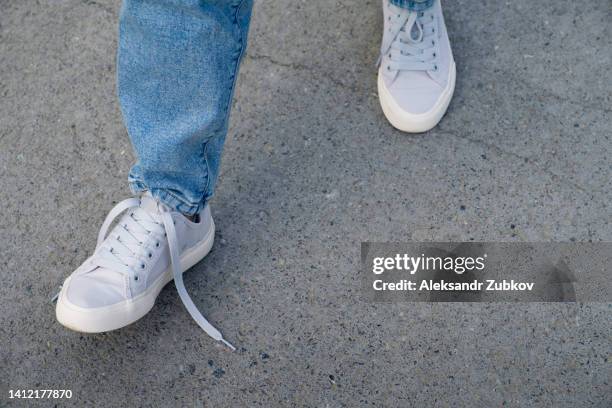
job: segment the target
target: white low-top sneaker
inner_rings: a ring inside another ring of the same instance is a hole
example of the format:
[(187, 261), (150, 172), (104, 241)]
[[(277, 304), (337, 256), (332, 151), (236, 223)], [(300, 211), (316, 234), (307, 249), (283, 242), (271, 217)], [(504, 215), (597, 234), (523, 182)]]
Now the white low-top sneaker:
[[(77, 331), (94, 333), (114, 330), (135, 322), (151, 310), (157, 296), (165, 285), (174, 279), (177, 290), (189, 313), (205, 332), (215, 339), (234, 349), (222, 336), (200, 313), (187, 293), (183, 282), (182, 273), (202, 259), (212, 249), (215, 228), (208, 204), (202, 211), (197, 222), (193, 222), (152, 198), (148, 193), (139, 198), (133, 198), (120, 202), (108, 215), (99, 233), (97, 246), (94, 254), (67, 278), (58, 296), (56, 315), (59, 322), (69, 328)], [(116, 217), (125, 212), (123, 216), (107, 236), (107, 232)]]
[(378, 73), (378, 91), (382, 108), (387, 118), (393, 126), (405, 132), (416, 133), (428, 131), (437, 125), (447, 110), (455, 88), (456, 69), (441, 7), (440, 0), (435, 0), (432, 7), (423, 12), (414, 12), (395, 6), (387, 0), (383, 0), (384, 18), (384, 31)]

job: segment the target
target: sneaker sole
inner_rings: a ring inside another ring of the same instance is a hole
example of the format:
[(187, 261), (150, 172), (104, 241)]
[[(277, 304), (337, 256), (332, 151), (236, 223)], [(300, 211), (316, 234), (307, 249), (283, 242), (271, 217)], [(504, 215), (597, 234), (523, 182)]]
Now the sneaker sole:
[[(166, 284), (173, 280), (172, 270), (170, 266), (164, 272), (148, 289), (131, 300), (100, 308), (88, 309), (77, 306), (69, 302), (63, 289), (60, 294), (57, 302), (56, 311), (57, 320), (64, 326), (77, 332), (96, 333), (111, 331), (124, 327), (137, 321), (149, 312), (153, 307), (157, 297)], [(211, 251), (214, 241), (215, 227), (213, 221), (212, 226), (205, 238), (196, 245), (186, 250), (180, 257), (182, 274), (205, 257)], [(65, 283), (64, 288), (69, 287), (70, 277)]]
[(399, 130), (410, 133), (422, 133), (430, 130), (438, 124), (446, 112), (454, 93), (456, 76), (456, 67), (453, 61), (449, 74), (447, 85), (442, 94), (434, 106), (430, 111), (420, 114), (414, 114), (407, 112), (400, 107), (391, 95), (387, 88), (381, 75), (378, 75), (378, 90), (380, 103), (383, 111), (388, 120), (393, 126)]

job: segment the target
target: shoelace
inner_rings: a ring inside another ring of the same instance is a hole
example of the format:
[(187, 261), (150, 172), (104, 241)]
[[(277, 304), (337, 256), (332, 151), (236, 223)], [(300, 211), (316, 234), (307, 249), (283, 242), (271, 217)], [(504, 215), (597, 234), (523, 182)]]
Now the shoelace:
[[(155, 200), (144, 195), (141, 199), (133, 198), (127, 199), (117, 204), (110, 212), (106, 218), (99, 232), (96, 253), (103, 244), (109, 248), (104, 248), (91, 260), (95, 265), (111, 269), (125, 274), (131, 279), (138, 280), (138, 274), (134, 269), (139, 267), (144, 268), (143, 256), (150, 256), (152, 248), (146, 247), (145, 243), (155, 242), (155, 246), (159, 249), (159, 242), (165, 238), (168, 243), (170, 255), (170, 261), (176, 288), (182, 301), (190, 315), (203, 330), (212, 338), (223, 343), (233, 351), (235, 347), (223, 338), (221, 332), (211, 325), (198, 309), (186, 291), (181, 271), (180, 262), (179, 246), (174, 221), (170, 210), (162, 204), (155, 202), (158, 210), (159, 219), (155, 219), (149, 212), (140, 208), (142, 200)], [(125, 211), (137, 209), (124, 218), (125, 222), (120, 227), (120, 233), (108, 241), (106, 237), (109, 228), (116, 218)]]
[[(384, 56), (388, 56), (387, 70), (397, 73), (402, 70), (421, 71), (437, 71), (437, 55), (435, 51), (437, 26), (437, 20), (432, 13), (402, 11), (398, 14), (393, 14), (390, 18), (392, 22), (387, 39), (382, 45), (378, 65), (382, 60)], [(416, 39), (413, 35), (416, 30)]]

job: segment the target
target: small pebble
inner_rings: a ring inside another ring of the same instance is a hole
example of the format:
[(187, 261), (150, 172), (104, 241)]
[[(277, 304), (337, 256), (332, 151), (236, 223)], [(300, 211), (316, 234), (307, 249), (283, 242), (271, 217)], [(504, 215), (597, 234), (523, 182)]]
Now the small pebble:
[(222, 368), (218, 368), (214, 370), (213, 375), (214, 376), (217, 378), (221, 378), (225, 373), (225, 372)]

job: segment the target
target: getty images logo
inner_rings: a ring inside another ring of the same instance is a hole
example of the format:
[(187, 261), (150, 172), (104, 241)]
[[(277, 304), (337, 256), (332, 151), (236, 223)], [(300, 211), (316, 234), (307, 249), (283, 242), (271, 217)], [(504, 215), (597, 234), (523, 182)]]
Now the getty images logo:
[(392, 257), (377, 257), (373, 258), (372, 272), (378, 276), (386, 271), (403, 271), (413, 275), (419, 271), (451, 271), (460, 275), (466, 272), (475, 271), (482, 271), (485, 267), (486, 253), (478, 257), (465, 256), (467, 257), (457, 256), (427, 256), (424, 254), (415, 257), (405, 253), (403, 254), (397, 254)]

